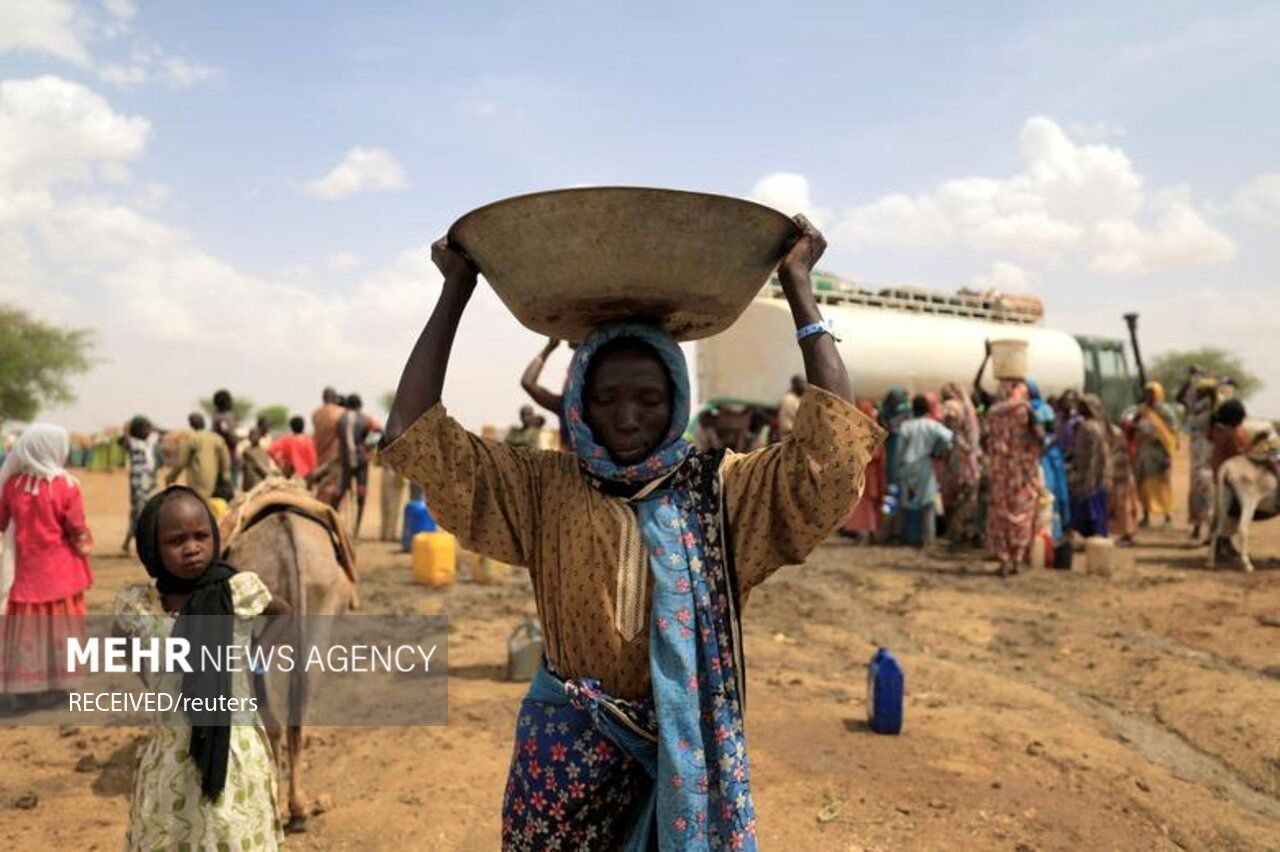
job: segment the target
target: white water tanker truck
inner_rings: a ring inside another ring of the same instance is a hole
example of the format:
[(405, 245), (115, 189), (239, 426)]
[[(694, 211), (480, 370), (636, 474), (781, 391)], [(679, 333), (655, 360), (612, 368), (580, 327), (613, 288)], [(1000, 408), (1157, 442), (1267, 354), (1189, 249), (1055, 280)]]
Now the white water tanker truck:
[[(879, 401), (892, 386), (904, 387), (910, 395), (937, 390), (951, 380), (968, 389), (985, 354), (985, 341), (1006, 338), (1028, 341), (1028, 370), (1047, 397), (1071, 389), (1099, 394), (1112, 418), (1136, 402), (1136, 389), (1121, 340), (1078, 336), (1045, 327), (1038, 299), (966, 292), (950, 295), (911, 289), (871, 290), (827, 273), (814, 273), (813, 286), (825, 316), (833, 321), (841, 352), (857, 395)], [(773, 407), (789, 385), (790, 376), (804, 373), (800, 352), (794, 343), (794, 324), (780, 286), (774, 278), (727, 332), (699, 341), (696, 355), (699, 395), (703, 404), (721, 401), (764, 407)], [(995, 385), (989, 366), (984, 374), (983, 387), (993, 392)]]

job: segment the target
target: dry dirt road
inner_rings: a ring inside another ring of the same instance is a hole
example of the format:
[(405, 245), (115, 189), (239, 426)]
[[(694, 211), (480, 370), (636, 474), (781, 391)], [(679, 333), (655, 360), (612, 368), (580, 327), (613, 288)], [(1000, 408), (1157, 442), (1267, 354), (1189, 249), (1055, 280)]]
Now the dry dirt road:
[[(1257, 573), (1203, 570), (1203, 550), (1190, 547), (1183, 528), (1145, 533), (1111, 580), (1044, 570), (1001, 581), (977, 557), (927, 557), (912, 550), (828, 542), (804, 565), (785, 569), (754, 594), (746, 613), (749, 690), (748, 728), (762, 847), (775, 850), (942, 849), (1280, 849), (1280, 521), (1256, 528)], [(502, 682), (506, 635), (532, 607), (527, 578), (497, 588), (464, 582), (445, 592), (413, 586), (406, 557), (389, 545), (366, 539), (359, 544), (364, 612), (445, 612), (450, 618), (449, 725), (440, 728), (311, 728), (306, 770), (309, 793), (327, 806), (289, 846), (316, 850), (497, 849), (499, 807), (515, 711), (524, 686)], [(0, 840), (5, 848), (115, 849), (123, 836), (134, 753), (142, 733), (135, 729), (65, 728), (0, 727)], [(126, 483), (122, 474), (84, 476), (91, 522), (98, 538), (90, 611), (107, 612), (116, 589), (143, 576), (139, 565), (115, 553), (124, 530)], [(909, 695), (903, 736), (875, 736), (865, 725), (865, 664), (878, 644), (894, 649), (906, 668)]]

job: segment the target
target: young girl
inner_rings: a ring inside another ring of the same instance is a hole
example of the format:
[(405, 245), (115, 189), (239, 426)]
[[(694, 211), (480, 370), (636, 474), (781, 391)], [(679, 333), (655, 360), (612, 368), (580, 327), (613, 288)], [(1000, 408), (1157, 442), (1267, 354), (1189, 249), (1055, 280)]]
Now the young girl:
[[(196, 724), (179, 724), (170, 719), (157, 723), (141, 752), (125, 845), (128, 850), (189, 848), (278, 849), (284, 841), (277, 806), (277, 782), (267, 734), (257, 713), (201, 713)], [(118, 632), (143, 639), (183, 636), (191, 642), (190, 659), (205, 660), (204, 647), (249, 646), (254, 618), (260, 614), (279, 614), (290, 610), (286, 603), (274, 601), (257, 574), (241, 573), (218, 559), (220, 548), (218, 529), (208, 505), (191, 489), (174, 485), (151, 498), (143, 509), (135, 532), (139, 557), (154, 583), (135, 584), (121, 591), (114, 606)], [(250, 673), (196, 671), (144, 675), (149, 686), (175, 696), (248, 699), (253, 695)]]
[(55, 704), (79, 679), (66, 671), (65, 652), (67, 637), (85, 638), (85, 591), (93, 582), (87, 557), (92, 546), (79, 484), (64, 468), (70, 450), (69, 434), (59, 426), (31, 423), (16, 442), (0, 471), (0, 529), (4, 534), (4, 570), (0, 577), (0, 598), (7, 594), (0, 660), (0, 691), (12, 695), (13, 709), (25, 709), (33, 704)]

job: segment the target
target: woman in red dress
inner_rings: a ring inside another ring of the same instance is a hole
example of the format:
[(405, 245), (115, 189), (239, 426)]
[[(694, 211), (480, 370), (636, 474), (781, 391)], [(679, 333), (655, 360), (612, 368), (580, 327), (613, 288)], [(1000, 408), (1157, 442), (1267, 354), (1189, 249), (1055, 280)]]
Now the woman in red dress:
[[(887, 488), (886, 477), (887, 471), (884, 444), (878, 444), (865, 470), (865, 485), (861, 498), (841, 528), (841, 535), (868, 540), (874, 538), (881, 519), (881, 507)], [(857, 404), (859, 410), (873, 420), (877, 417), (876, 405), (867, 399), (860, 399)]]
[(78, 680), (78, 674), (66, 672), (67, 637), (85, 638), (85, 591), (93, 583), (88, 558), (92, 544), (79, 483), (64, 468), (69, 451), (68, 433), (58, 425), (32, 424), (22, 434), (0, 470), (0, 529), (4, 529), (4, 572), (1, 584), (7, 594), (0, 645), (0, 692), (14, 696), (15, 710), (32, 704), (57, 703)]

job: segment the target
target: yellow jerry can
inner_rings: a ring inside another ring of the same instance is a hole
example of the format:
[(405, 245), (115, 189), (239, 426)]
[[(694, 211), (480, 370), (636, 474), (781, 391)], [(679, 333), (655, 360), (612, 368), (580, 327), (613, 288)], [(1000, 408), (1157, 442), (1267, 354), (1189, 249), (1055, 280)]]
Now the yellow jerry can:
[(216, 521), (220, 523), (229, 511), (229, 503), (224, 499), (215, 497), (209, 499), (208, 503)]
[(412, 539), (412, 561), (414, 582), (431, 587), (447, 587), (454, 583), (456, 576), (456, 540), (451, 534), (442, 531), (417, 533)]

